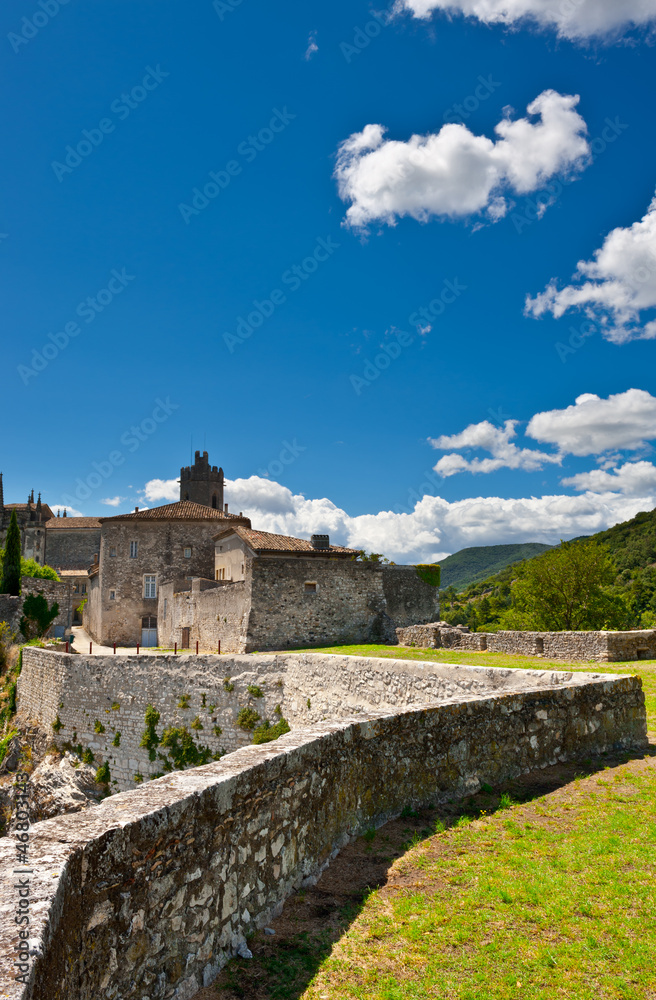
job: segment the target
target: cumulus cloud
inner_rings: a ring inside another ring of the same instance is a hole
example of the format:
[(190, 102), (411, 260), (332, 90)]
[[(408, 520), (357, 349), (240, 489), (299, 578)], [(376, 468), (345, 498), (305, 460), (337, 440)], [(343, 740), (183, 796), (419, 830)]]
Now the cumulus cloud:
[(335, 172), (340, 198), (351, 203), (346, 214), (347, 223), (355, 228), (364, 228), (376, 219), (393, 226), (399, 217), (408, 216), (423, 222), (433, 217), (459, 218), (484, 213), (492, 222), (500, 218), (508, 211), (507, 197), (512, 194), (525, 194), (540, 188), (556, 173), (572, 174), (582, 169), (590, 160), (586, 123), (575, 109), (580, 97), (546, 90), (527, 106), (529, 117), (512, 120), (509, 113), (495, 126), (496, 140), (473, 134), (464, 124), (446, 124), (436, 133), (412, 136), (406, 141), (384, 139), (385, 128), (378, 124), (370, 124), (344, 141), (339, 147)]
[(527, 315), (538, 317), (550, 312), (557, 319), (570, 309), (583, 309), (588, 317), (598, 323), (604, 336), (612, 342), (621, 343), (636, 339), (652, 339), (656, 337), (656, 319), (643, 314), (656, 308), (656, 197), (641, 220), (625, 228), (618, 227), (607, 234), (601, 247), (594, 254), (594, 260), (579, 261), (570, 285), (558, 290), (556, 281), (552, 279), (544, 291), (533, 298), (527, 295), (525, 311)]
[(610, 492), (623, 494), (629, 496), (643, 496), (656, 493), (656, 467), (651, 462), (640, 461), (632, 463), (626, 463), (609, 471), (599, 469), (580, 473), (562, 480), (562, 485), (599, 494)]
[(179, 479), (152, 479), (146, 483), (143, 493), (144, 497), (147, 502), (155, 502), (159, 501), (168, 502), (174, 502), (179, 500), (180, 496), (180, 488)]
[(66, 517), (79, 517), (86, 516), (80, 511), (69, 506), (55, 505), (50, 505), (52, 511), (55, 516), (60, 515), (61, 517), (66, 510)]
[(560, 463), (561, 456), (530, 449), (519, 448), (511, 439), (516, 436), (517, 420), (507, 419), (501, 427), (496, 427), (488, 421), (470, 425), (463, 431), (454, 435), (444, 435), (435, 439), (429, 438), (430, 445), (439, 450), (458, 449), (482, 449), (491, 453), (492, 458), (474, 458), (469, 460), (456, 453), (451, 453), (442, 457), (434, 467), (434, 471), (444, 477), (448, 477), (459, 472), (490, 473), (502, 468), (521, 469), (528, 471), (535, 471), (550, 463)]
[(226, 495), (232, 510), (242, 510), (259, 529), (306, 538), (313, 533), (329, 533), (334, 543), (380, 552), (399, 563), (435, 561), (466, 546), (498, 544), (532, 540), (553, 544), (560, 540), (602, 530), (656, 505), (656, 494), (653, 490), (641, 496), (626, 496), (621, 493), (586, 493), (580, 496), (559, 495), (523, 498), (478, 497), (449, 502), (438, 496), (424, 496), (408, 514), (389, 511), (351, 516), (327, 498), (310, 499), (272, 481), (255, 476), (226, 483)]
[(633, 28), (652, 26), (656, 20), (656, 0), (397, 0), (396, 11), (408, 11), (418, 18), (427, 18), (438, 11), (448, 15), (460, 14), (476, 18), (486, 24), (502, 24), (510, 26), (518, 26), (527, 23), (541, 28), (552, 29), (561, 37), (579, 41), (616, 37)]
[(101, 499), (101, 503), (114, 507), (117, 507), (128, 498), (118, 496)]
[(647, 442), (656, 438), (656, 398), (647, 391), (633, 388), (604, 399), (594, 394), (583, 394), (576, 399), (574, 404), (564, 409), (547, 411), (535, 415), (529, 422), (526, 435), (540, 442), (556, 445), (560, 452), (579, 456), (600, 455), (610, 450), (637, 450), (646, 446)]

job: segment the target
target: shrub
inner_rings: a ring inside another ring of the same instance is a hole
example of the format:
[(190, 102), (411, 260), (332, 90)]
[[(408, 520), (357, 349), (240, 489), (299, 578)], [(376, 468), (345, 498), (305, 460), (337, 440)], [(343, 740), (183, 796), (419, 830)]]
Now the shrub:
[(160, 742), (160, 739), (156, 731), (156, 727), (160, 719), (160, 713), (149, 703), (145, 713), (145, 728), (139, 746), (148, 750), (149, 754), (149, 759), (153, 762), (156, 758), (156, 749)]
[(112, 745), (116, 747), (120, 746), (121, 739), (121, 735), (120, 731), (117, 731), (114, 736), (112, 740)]
[(180, 699), (178, 703), (178, 708), (185, 709), (189, 707), (190, 695), (186, 694), (183, 694)]
[(248, 685), (247, 690), (250, 695), (255, 698), (261, 698), (265, 696), (261, 688), (257, 685)]
[(96, 720), (94, 724), (94, 732), (100, 734), (105, 732), (105, 728), (103, 724), (102, 724), (100, 720)]
[(108, 762), (104, 762), (96, 771), (95, 779), (98, 784), (109, 784), (111, 777), (110, 767)]
[(44, 636), (59, 613), (59, 605), (55, 602), (50, 608), (42, 593), (35, 594), (28, 594), (23, 603), (23, 615), (20, 620), (20, 630), (27, 641)]
[(239, 710), (236, 722), (239, 727), (245, 730), (253, 730), (261, 717), (256, 711), (256, 710), (250, 707), (244, 707)]
[(190, 725), (191, 729), (198, 730), (202, 730), (204, 728), (198, 715), (197, 715)]
[(223, 683), (224, 689), (228, 692), (232, 692), (234, 689), (234, 683), (232, 683), (229, 677), (225, 677)]
[(93, 763), (95, 758), (93, 752), (88, 748), (83, 751), (82, 756), (82, 760), (85, 764), (89, 764), (89, 765)]
[(51, 724), (52, 729), (56, 733), (60, 731), (64, 726), (60, 718), (58, 713), (55, 719)]
[(281, 736), (290, 731), (289, 723), (282, 717), (279, 722), (272, 726), (267, 719), (263, 724), (254, 731), (253, 738), (253, 744), (260, 744), (276, 740)]

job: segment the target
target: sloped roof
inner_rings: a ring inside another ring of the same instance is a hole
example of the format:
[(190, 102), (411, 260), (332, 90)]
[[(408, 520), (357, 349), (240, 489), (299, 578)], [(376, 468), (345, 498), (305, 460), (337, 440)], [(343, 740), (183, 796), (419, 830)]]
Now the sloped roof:
[(250, 527), (250, 520), (242, 516), (231, 514), (226, 514), (224, 511), (186, 500), (161, 506), (112, 517), (104, 517), (100, 519), (101, 523), (120, 520), (137, 520), (141, 521), (166, 520), (208, 521), (212, 520), (235, 523), (239, 525), (246, 524)]
[(99, 529), (101, 525), (100, 519), (96, 517), (52, 517), (46, 523), (47, 530), (58, 529), (72, 529), (77, 528), (90, 529), (94, 528)]
[(262, 553), (271, 552), (290, 552), (313, 556), (330, 555), (355, 556), (359, 554), (359, 550), (333, 545), (324, 549), (315, 549), (309, 540), (278, 534), (254, 530), (250, 528), (236, 526), (218, 533), (215, 538), (226, 536), (231, 530), (256, 552)]

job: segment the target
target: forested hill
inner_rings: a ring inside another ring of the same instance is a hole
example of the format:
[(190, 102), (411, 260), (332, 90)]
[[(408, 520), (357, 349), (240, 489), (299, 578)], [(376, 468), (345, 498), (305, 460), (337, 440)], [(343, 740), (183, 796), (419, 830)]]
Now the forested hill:
[[(582, 536), (571, 541), (594, 541), (605, 545), (609, 550), (617, 571), (611, 594), (624, 621), (621, 627), (656, 627), (656, 510), (638, 513), (634, 518), (591, 536)], [(480, 574), (466, 585), (451, 582), (456, 576), (444, 572), (450, 562), (471, 553), (487, 553), (507, 549), (521, 549), (522, 546), (496, 546), (462, 550), (442, 563), (441, 617), (446, 621), (466, 624), (479, 631), (492, 630), (501, 627), (517, 627), (507, 620), (512, 604), (512, 584), (514, 579), (522, 577), (531, 560), (514, 561), (508, 560), (505, 567), (484, 577)], [(524, 547), (542, 549), (531, 558), (539, 557), (548, 547), (529, 544)]]
[(588, 537), (608, 546), (620, 574), (626, 569), (644, 568), (656, 562), (656, 509), (648, 512), (640, 512), (631, 520), (618, 524), (607, 530)]
[(538, 543), (514, 544), (471, 547), (463, 549), (441, 561), (441, 584), (443, 588), (452, 587), (459, 591), (470, 585), (484, 580), (514, 563), (530, 558), (547, 550), (550, 546)]

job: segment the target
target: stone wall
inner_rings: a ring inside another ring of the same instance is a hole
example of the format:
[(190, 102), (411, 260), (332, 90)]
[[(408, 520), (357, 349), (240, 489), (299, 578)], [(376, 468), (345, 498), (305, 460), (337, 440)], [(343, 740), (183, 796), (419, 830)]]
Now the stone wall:
[[(96, 808), (33, 825), (30, 832), (29, 870), (32, 947), (27, 984), (15, 982), (18, 929), (13, 919), (17, 904), (15, 842), (10, 838), (0, 839), (0, 859), (5, 875), (0, 892), (0, 977), (7, 1000), (132, 1000), (186, 1000), (211, 981), (252, 930), (267, 923), (302, 880), (315, 877), (350, 838), (399, 814), (405, 806), (417, 807), (474, 792), (484, 781), (493, 785), (529, 770), (619, 747), (640, 748), (646, 745), (645, 709), (640, 680), (630, 677), (566, 675), (550, 686), (541, 674), (523, 673), (526, 690), (467, 696), (404, 710), (370, 712), (356, 720), (323, 722), (297, 730), (268, 745), (244, 748), (216, 763), (161, 778), (137, 790), (112, 797)], [(384, 662), (385, 669), (393, 673), (401, 665)], [(368, 660), (369, 671), (377, 670), (376, 661)]]
[[(149, 761), (148, 751), (139, 746), (145, 727), (145, 714), (149, 703), (161, 714), (158, 735), (168, 726), (187, 726), (198, 743), (209, 748), (212, 754), (235, 750), (252, 743), (252, 733), (237, 724), (240, 709), (249, 708), (274, 725), (282, 715), (292, 728), (371, 711), (392, 711), (451, 698), (577, 682), (578, 674), (544, 671), (524, 671), (318, 654), (239, 655), (96, 656), (65, 654), (30, 647), (23, 652), (23, 668), (18, 684), (18, 713), (26, 721), (37, 722), (48, 731), (57, 723), (56, 741), (92, 750), (97, 764), (109, 762), (113, 789), (124, 790), (135, 787), (135, 774), (149, 778), (164, 771), (162, 760)], [(191, 729), (196, 719), (204, 728)]]
[(176, 641), (181, 646), (183, 628), (190, 627), (190, 648), (194, 649), (197, 640), (202, 650), (216, 650), (220, 640), (222, 653), (236, 653), (246, 649), (250, 600), (250, 574), (248, 580), (224, 583), (219, 581), (194, 579), (190, 588), (184, 588), (179, 584), (167, 584), (160, 588), (158, 606), (158, 627), (160, 645), (172, 649)]
[(57, 627), (64, 630), (70, 629), (72, 621), (73, 605), (72, 586), (68, 582), (28, 577), (21, 577), (21, 596), (0, 595), (0, 621), (6, 621), (15, 633), (19, 632), (19, 623), (23, 613), (23, 601), (28, 594), (42, 593), (51, 607), (56, 601), (59, 605), (59, 613), (47, 634), (52, 635)]
[(100, 527), (83, 528), (65, 525), (67, 521), (75, 521), (75, 518), (59, 518), (56, 527), (46, 527), (46, 545), (45, 562), (58, 570), (65, 569), (77, 569), (88, 568), (94, 561), (94, 556), (100, 552)]
[[(178, 583), (161, 588), (158, 609), (160, 645), (181, 644), (183, 627), (190, 626), (192, 647), (199, 641), (201, 650), (215, 649), (220, 639), (222, 652), (245, 652), (314, 646), (379, 642), (394, 642), (396, 625), (433, 617), (437, 609), (438, 591), (420, 579), (412, 565), (391, 567), (342, 559), (285, 557), (245, 557), (245, 580), (233, 582), (199, 581), (182, 589)], [(308, 590), (305, 584), (313, 584), (314, 590)]]
[(542, 656), (553, 659), (611, 662), (628, 661), (642, 659), (656, 659), (656, 630), (640, 630), (621, 632), (596, 631), (548, 632), (501, 631), (494, 633), (471, 633), (452, 627), (445, 627), (441, 622), (425, 625), (417, 625), (395, 631), (399, 645), (433, 648), (445, 647), (531, 656)]

